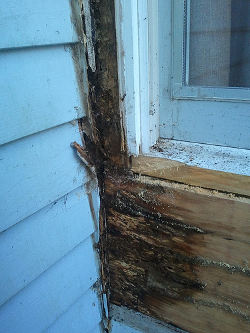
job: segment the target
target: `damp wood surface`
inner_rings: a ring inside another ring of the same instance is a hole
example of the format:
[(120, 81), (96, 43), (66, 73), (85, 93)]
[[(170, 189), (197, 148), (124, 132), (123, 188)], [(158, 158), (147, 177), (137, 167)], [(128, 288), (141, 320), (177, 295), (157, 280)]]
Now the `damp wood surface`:
[(190, 332), (250, 332), (250, 326), (250, 270), (249, 266), (250, 260), (250, 230), (249, 226), (250, 216), (250, 199), (229, 194), (142, 176), (112, 173), (105, 178), (105, 202), (107, 209), (107, 243), (110, 279), (110, 294), (112, 303), (125, 306), (175, 325)]
[(149, 159), (145, 157), (131, 158), (130, 163), (126, 145), (126, 132), (123, 127), (123, 116), (120, 111), (120, 105), (126, 96), (119, 94), (118, 80), (114, 1), (106, 0), (90, 0), (92, 43), (96, 66), (91, 65), (91, 59), (87, 59), (88, 70), (90, 122), (93, 130), (92, 141), (88, 148), (95, 163), (100, 188), (101, 202), (99, 227), (100, 233), (99, 251), (101, 259), (101, 271), (103, 291), (108, 297), (109, 302), (127, 307), (194, 333), (221, 333), (250, 332), (249, 286), (250, 282), (249, 266), (250, 254), (249, 242), (250, 236), (249, 224), (250, 220), (249, 178), (221, 172), (193, 167), (167, 160)]
[(231, 173), (212, 170), (188, 165), (184, 163), (164, 158), (152, 157), (140, 155), (136, 157), (132, 157), (131, 169), (136, 173), (149, 176), (175, 181), (182, 183), (223, 191), (230, 193), (235, 193), (243, 195), (250, 196), (250, 176), (240, 175)]
[[(123, 166), (126, 162), (127, 156), (123, 125), (119, 107), (120, 99), (118, 83), (117, 60), (114, 1), (106, 0), (89, 0), (89, 8), (84, 7), (83, 20), (86, 23), (84, 28), (87, 39), (87, 47), (88, 51), (86, 55), (87, 61), (87, 72), (89, 97), (88, 99), (89, 119), (92, 131), (90, 137), (85, 141), (87, 150), (94, 164), (98, 181), (100, 197), (99, 232), (100, 237), (99, 239), (98, 250), (100, 258), (100, 271), (103, 293), (108, 299), (110, 294), (109, 283), (109, 266), (107, 258), (108, 248), (107, 242), (106, 209), (104, 199), (105, 195), (104, 182), (106, 169), (109, 169), (113, 164)], [(90, 14), (90, 20), (85, 21), (85, 17), (88, 10)], [(84, 132), (86, 126), (82, 121), (81, 126)]]

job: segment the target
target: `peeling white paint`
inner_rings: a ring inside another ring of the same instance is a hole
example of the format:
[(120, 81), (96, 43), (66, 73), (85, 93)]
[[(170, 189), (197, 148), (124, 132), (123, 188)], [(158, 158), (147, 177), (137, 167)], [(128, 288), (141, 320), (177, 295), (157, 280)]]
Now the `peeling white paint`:
[(86, 45), (88, 56), (88, 63), (93, 72), (97, 71), (96, 70), (95, 53), (93, 44), (92, 39), (92, 33), (91, 16), (90, 11), (89, 0), (83, 0), (83, 9), (85, 20)]

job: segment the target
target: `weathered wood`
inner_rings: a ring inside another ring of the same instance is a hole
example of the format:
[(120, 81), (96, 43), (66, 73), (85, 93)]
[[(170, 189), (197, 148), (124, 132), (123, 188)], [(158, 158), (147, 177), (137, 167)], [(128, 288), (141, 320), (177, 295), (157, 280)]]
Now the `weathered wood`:
[(124, 305), (149, 315), (154, 316), (193, 332), (225, 332), (248, 331), (250, 327), (249, 291), (250, 271), (248, 267), (250, 250), (249, 241), (250, 200), (227, 194), (154, 179), (147, 177), (133, 177), (118, 175), (114, 175), (106, 179), (106, 204), (108, 208), (108, 235), (111, 291), (111, 301), (119, 305)]
[[(106, 164), (113, 164), (122, 165), (124, 159), (126, 148), (126, 144), (124, 138), (124, 131), (119, 106), (120, 99), (123, 98), (119, 94), (117, 66), (116, 34), (115, 27), (115, 15), (114, 2), (109, 0), (91, 0), (90, 3), (93, 25), (91, 30), (95, 32), (92, 35), (92, 41), (94, 52), (96, 68), (94, 71), (89, 65), (88, 70), (89, 92), (90, 90), (89, 98), (93, 127), (93, 135), (95, 143), (99, 150), (100, 154), (96, 160), (96, 164), (102, 164), (102, 160)], [(92, 59), (89, 59), (90, 55), (88, 53), (88, 64), (92, 63)]]
[(153, 177), (170, 180), (192, 185), (233, 193), (250, 196), (250, 177), (248, 176), (234, 174), (201, 168), (193, 166), (190, 166), (180, 162), (163, 158), (150, 157), (141, 155), (137, 157), (132, 157), (132, 164), (131, 169), (136, 173)]
[[(238, 317), (238, 314), (233, 314), (234, 309), (229, 307), (228, 305), (229, 311), (221, 309), (221, 304), (210, 302), (210, 300), (202, 302), (198, 299), (193, 299), (191, 307), (189, 303), (182, 301), (178, 301), (178, 304), (169, 304), (169, 299), (162, 297), (156, 298), (152, 296), (145, 301), (150, 304), (151, 311), (157, 316), (162, 316), (171, 323), (175, 323), (178, 322), (181, 327), (183, 327), (190, 332), (204, 333), (205, 332), (212, 332), (221, 333), (230, 332), (234, 333), (239, 332), (249, 332), (249, 323)], [(222, 307), (227, 307), (227, 304), (222, 304)]]
[[(87, 53), (89, 98), (90, 119), (92, 126), (92, 136), (87, 149), (92, 152), (99, 184), (101, 197), (99, 228), (100, 232), (99, 251), (101, 262), (101, 273), (103, 294), (104, 292), (108, 298), (109, 292), (109, 270), (106, 253), (107, 249), (107, 234), (105, 214), (105, 204), (102, 199), (104, 195), (104, 186), (105, 170), (111, 166), (118, 165), (123, 166), (126, 159), (126, 145), (124, 135), (123, 123), (119, 107), (120, 101), (125, 96), (119, 96), (117, 64), (116, 34), (115, 25), (115, 14), (114, 1), (106, 0), (90, 0), (89, 2), (91, 17), (85, 28), (90, 48)], [(85, 13), (87, 9), (85, 6)]]
[[(245, 184), (245, 178), (239, 181), (231, 175), (213, 173), (208, 170), (192, 170), (192, 175), (189, 180), (190, 169), (180, 171), (184, 174), (182, 180), (176, 168), (172, 179), (158, 168), (155, 174), (144, 172), (151, 177), (138, 177), (134, 173), (143, 174), (145, 165), (135, 166), (132, 158), (132, 169), (128, 170), (125, 142), (119, 105), (127, 96), (119, 96), (117, 74), (116, 45), (113, 1), (105, 0), (91, 0), (90, 4), (93, 21), (92, 30), (96, 36), (92, 40), (95, 54), (96, 70), (88, 69), (92, 121), (94, 128), (94, 141), (100, 154), (95, 157), (99, 179), (101, 198), (100, 231), (101, 236), (100, 247), (102, 262), (102, 277), (104, 288), (113, 303), (126, 306), (193, 332), (226, 332), (249, 331), (249, 257), (249, 224), (250, 216), (249, 183)], [(149, 170), (153, 169), (152, 162)], [(117, 168), (122, 168), (118, 173)]]
[[(139, 177), (133, 181), (127, 177), (117, 176), (118, 178), (112, 176), (113, 182), (109, 180), (106, 189), (108, 195), (110, 191), (117, 194), (119, 199), (120, 211), (125, 213), (130, 211), (135, 213), (143, 209), (147, 212), (151, 210), (155, 217), (166, 217), (176, 221), (185, 222), (188, 228), (189, 224), (203, 234), (206, 233), (214, 235), (214, 231), (223, 237), (241, 241), (249, 242), (250, 233), (249, 222), (250, 215), (249, 206), (250, 200), (245, 198), (236, 197), (230, 194), (224, 194), (200, 188), (191, 187), (187, 185), (176, 184), (147, 177)], [(129, 206), (131, 210), (127, 211)]]

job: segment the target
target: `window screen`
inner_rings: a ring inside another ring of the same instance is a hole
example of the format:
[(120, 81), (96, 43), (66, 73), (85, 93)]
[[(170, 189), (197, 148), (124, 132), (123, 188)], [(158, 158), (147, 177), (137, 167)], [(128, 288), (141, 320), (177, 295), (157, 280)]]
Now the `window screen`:
[(186, 80), (187, 84), (193, 86), (250, 87), (250, 0), (186, 0), (186, 22), (187, 26), (186, 33)]

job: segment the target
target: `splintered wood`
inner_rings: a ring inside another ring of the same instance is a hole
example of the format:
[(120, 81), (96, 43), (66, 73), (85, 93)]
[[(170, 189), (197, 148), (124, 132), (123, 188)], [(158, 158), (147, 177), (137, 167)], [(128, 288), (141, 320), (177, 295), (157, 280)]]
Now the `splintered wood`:
[(111, 302), (128, 307), (170, 323), (189, 331), (202, 333), (206, 332), (250, 332), (250, 267), (250, 248), (249, 244), (250, 234), (250, 200), (246, 198), (157, 179), (132, 175), (113, 174), (107, 177), (105, 183), (105, 204), (107, 208), (107, 238), (111, 292)]

